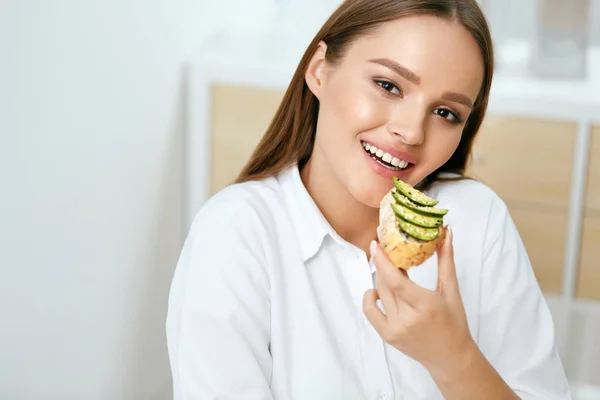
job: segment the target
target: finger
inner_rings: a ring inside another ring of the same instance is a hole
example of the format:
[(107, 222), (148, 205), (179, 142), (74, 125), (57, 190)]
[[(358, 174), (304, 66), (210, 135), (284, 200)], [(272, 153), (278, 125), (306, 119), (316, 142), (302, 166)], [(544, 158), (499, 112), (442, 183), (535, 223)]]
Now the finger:
[(364, 293), (363, 299), (363, 312), (368, 321), (372, 324), (376, 331), (380, 333), (384, 332), (387, 327), (387, 317), (381, 310), (377, 304), (377, 301), (379, 298), (378, 290), (372, 289)]
[(398, 309), (397, 304), (397, 299), (394, 292), (390, 286), (386, 284), (385, 279), (382, 274), (377, 271), (375, 273), (375, 285), (382, 303), (384, 310), (384, 312), (388, 315), (392, 314), (393, 315), (397, 314)]
[[(388, 312), (386, 307), (386, 300), (384, 300), (380, 290), (379, 292), (382, 301), (384, 309), (387, 319), (389, 325), (393, 325), (399, 321), (405, 321), (419, 311), (420, 304), (416, 305), (411, 305), (405, 300), (401, 296), (397, 296), (392, 294), (392, 300), (393, 302), (392, 311)], [(386, 284), (378, 282), (378, 287)]]
[(398, 300), (402, 300), (411, 306), (416, 307), (422, 299), (424, 289), (412, 282), (405, 271), (395, 267), (391, 262), (386, 254), (376, 242), (373, 242), (371, 246), (371, 253), (372, 259), (377, 268), (377, 274), (380, 292), (391, 291)]
[(454, 258), (453, 241), (453, 234), (450, 228), (446, 228), (446, 236), (444, 242), (437, 250), (438, 258), (438, 284), (437, 291), (445, 297), (450, 297), (458, 295), (458, 282)]

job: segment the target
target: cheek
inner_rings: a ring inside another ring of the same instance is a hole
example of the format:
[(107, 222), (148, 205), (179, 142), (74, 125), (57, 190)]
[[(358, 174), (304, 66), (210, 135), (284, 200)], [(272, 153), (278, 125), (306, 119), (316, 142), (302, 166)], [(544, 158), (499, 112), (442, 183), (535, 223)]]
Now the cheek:
[(351, 139), (363, 132), (374, 129), (385, 124), (386, 118), (386, 110), (377, 97), (370, 93), (368, 89), (359, 85), (354, 87), (347, 85), (335, 84), (330, 87), (322, 104), (322, 110), (327, 123), (327, 130), (334, 134), (337, 138), (344, 137)]
[(461, 136), (461, 132), (440, 132), (440, 134), (429, 140), (426, 152), (427, 156), (424, 158), (428, 161), (428, 165), (432, 172), (443, 165), (447, 161), (449, 160), (457, 148), (460, 142)]

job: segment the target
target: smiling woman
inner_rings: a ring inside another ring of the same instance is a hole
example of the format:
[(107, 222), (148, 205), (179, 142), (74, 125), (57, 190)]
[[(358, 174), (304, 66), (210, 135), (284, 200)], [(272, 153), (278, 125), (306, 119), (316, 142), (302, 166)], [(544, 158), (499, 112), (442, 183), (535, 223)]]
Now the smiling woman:
[[(552, 319), (512, 219), (501, 199), (483, 184), (463, 177), (473, 140), (485, 115), (493, 71), (493, 52), (487, 24), (475, 0), (346, 0), (328, 19), (306, 50), (269, 128), (235, 183), (216, 194), (198, 212), (182, 252), (172, 286), (167, 329), (176, 398), (373, 399), (411, 398), (417, 399), (569, 399), (569, 390), (555, 346)], [(444, 230), (445, 242), (416, 271), (400, 272), (376, 243), (381, 200), (393, 186), (396, 178), (425, 191), (449, 212), (443, 219), (452, 229)]]

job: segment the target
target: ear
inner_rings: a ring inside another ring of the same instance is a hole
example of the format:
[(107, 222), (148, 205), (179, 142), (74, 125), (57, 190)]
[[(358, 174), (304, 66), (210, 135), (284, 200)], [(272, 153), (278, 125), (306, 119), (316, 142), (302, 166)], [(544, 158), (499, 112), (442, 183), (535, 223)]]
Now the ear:
[(319, 99), (323, 90), (326, 76), (325, 69), (327, 62), (325, 56), (326, 56), (327, 46), (325, 42), (321, 41), (318, 46), (311, 59), (305, 74), (305, 80), (308, 87), (318, 100)]

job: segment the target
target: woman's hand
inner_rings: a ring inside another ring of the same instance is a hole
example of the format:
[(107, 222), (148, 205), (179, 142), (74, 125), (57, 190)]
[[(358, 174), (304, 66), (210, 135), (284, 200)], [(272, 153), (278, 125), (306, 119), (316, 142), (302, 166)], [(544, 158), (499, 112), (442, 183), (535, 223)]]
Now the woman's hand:
[[(433, 291), (420, 287), (409, 279), (404, 270), (399, 270), (392, 265), (384, 251), (374, 241), (371, 245), (371, 258), (377, 268), (376, 289), (368, 291), (364, 297), (364, 314), (385, 341), (405, 354), (421, 363), (434, 376), (444, 380), (452, 378), (448, 375), (459, 373), (473, 352), (477, 349), (469, 331), (465, 312), (458, 285), (453, 255), (452, 232), (448, 229), (445, 241), (437, 251), (439, 268), (437, 289)], [(384, 312), (376, 305), (379, 298), (383, 304)]]
[[(363, 305), (365, 315), (383, 339), (403, 353), (421, 363), (429, 372), (446, 400), (495, 399), (520, 399), (516, 395), (479, 350), (469, 331), (465, 312), (459, 289), (454, 262), (452, 242), (452, 233), (449, 229), (445, 241), (438, 250), (438, 284), (435, 292), (425, 289), (417, 285), (409, 279), (405, 271), (400, 271), (392, 265), (384, 251), (374, 242), (371, 246), (371, 257), (377, 268), (377, 289), (366, 292)], [(377, 304), (377, 299), (381, 299), (385, 313), (381, 311)]]

